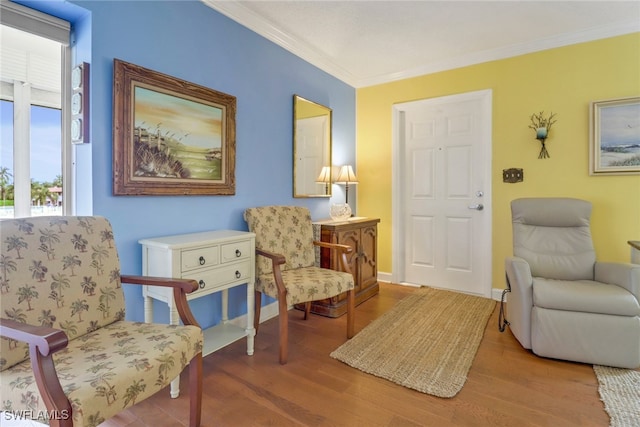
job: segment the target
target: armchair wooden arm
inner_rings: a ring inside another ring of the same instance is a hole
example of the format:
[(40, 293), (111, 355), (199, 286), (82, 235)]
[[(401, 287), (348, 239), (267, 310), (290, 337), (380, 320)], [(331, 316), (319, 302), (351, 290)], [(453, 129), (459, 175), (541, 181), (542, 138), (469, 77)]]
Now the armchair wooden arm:
[(60, 350), (66, 347), (68, 343), (68, 338), (65, 332), (61, 330), (44, 326), (35, 326), (0, 317), (0, 336), (23, 342), (28, 343), (30, 347), (34, 346), (43, 356), (47, 356)]
[(18, 322), (0, 317), (0, 336), (28, 343), (31, 365), (39, 391), (47, 408), (53, 408), (50, 414), (50, 427), (69, 427), (73, 426), (71, 405), (64, 393), (56, 372), (52, 356), (56, 352), (66, 348), (68, 341), (66, 333), (61, 330), (42, 326), (35, 326)]
[(347, 245), (317, 241), (313, 241), (314, 245), (325, 248), (337, 250), (338, 254), (340, 260), (341, 270), (350, 274), (352, 274), (347, 258), (347, 254), (353, 253), (353, 248)]
[(278, 291), (278, 298), (281, 302), (286, 296), (286, 289), (282, 277), (280, 266), (281, 265), (286, 263), (286, 259), (284, 255), (268, 251), (262, 249), (256, 248), (256, 254), (269, 258), (272, 262), (272, 268), (274, 275)]
[(318, 241), (315, 241), (312, 243), (316, 246), (324, 247), (326, 248), (339, 250), (339, 251), (347, 253), (347, 254), (352, 252), (353, 248), (347, 245)]
[(121, 275), (121, 283), (167, 287), (172, 287), (174, 299), (178, 313), (183, 324), (186, 325), (200, 326), (190, 309), (185, 295), (198, 289), (198, 284), (196, 280), (190, 279), (177, 279), (157, 277), (133, 275)]
[(258, 248), (256, 248), (256, 253), (257, 255), (261, 255), (271, 259), (274, 264), (283, 264), (287, 261), (286, 260), (284, 256), (280, 254), (268, 251)]

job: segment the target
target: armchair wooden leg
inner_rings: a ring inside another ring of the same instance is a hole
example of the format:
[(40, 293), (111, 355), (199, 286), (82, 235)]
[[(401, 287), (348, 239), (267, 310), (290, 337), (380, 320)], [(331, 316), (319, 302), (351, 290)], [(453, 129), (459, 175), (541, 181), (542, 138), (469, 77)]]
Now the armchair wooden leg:
[(309, 301), (304, 303), (305, 305), (304, 320), (307, 320), (309, 316), (311, 307), (311, 301)]
[(254, 324), (255, 334), (257, 335), (260, 322), (261, 304), (261, 299), (262, 293), (259, 291), (255, 291), (254, 313)]
[(351, 338), (354, 336), (355, 304), (355, 290), (353, 289), (347, 292), (347, 338)]
[(191, 361), (189, 365), (190, 411), (190, 420), (189, 427), (199, 427), (201, 420), (202, 392), (202, 353), (198, 353)]
[(279, 360), (282, 365), (287, 364), (288, 354), (288, 314), (286, 298), (278, 298), (279, 310)]

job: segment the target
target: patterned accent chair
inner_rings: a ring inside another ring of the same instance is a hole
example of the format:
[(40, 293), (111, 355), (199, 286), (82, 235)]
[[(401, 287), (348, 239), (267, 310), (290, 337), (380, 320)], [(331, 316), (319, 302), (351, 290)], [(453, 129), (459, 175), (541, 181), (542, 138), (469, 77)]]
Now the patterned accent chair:
[[(118, 256), (111, 226), (104, 217), (89, 217), (55, 216), (0, 220), (0, 308), (0, 384), (2, 410), (54, 426), (96, 426), (110, 417), (163, 389), (188, 365), (190, 377), (190, 427), (198, 426), (200, 422), (202, 382), (202, 331), (189, 309), (185, 294), (197, 289), (196, 281), (121, 275)], [(176, 326), (125, 321), (125, 304), (122, 283), (173, 287), (176, 304), (184, 326)]]
[[(307, 319), (312, 301), (328, 298), (347, 292), (347, 338), (353, 337), (355, 302), (354, 280), (346, 256), (352, 250), (349, 246), (313, 241), (313, 230), (310, 212), (307, 208), (292, 206), (267, 206), (245, 209), (244, 217), (250, 231), (256, 234), (256, 256), (255, 310), (254, 325), (257, 333), (259, 324), (262, 293), (278, 300), (279, 314), (279, 360), (281, 364), (286, 364), (288, 356), (288, 308), (296, 304), (304, 303), (305, 309), (304, 319)], [(342, 272), (315, 266), (315, 246), (324, 247), (337, 251)]]

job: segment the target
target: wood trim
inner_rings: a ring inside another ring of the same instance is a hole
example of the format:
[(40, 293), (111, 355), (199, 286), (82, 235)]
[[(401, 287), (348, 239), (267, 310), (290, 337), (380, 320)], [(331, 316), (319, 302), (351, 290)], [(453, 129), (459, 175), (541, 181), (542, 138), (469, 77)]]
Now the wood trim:
[(31, 366), (40, 394), (51, 416), (50, 427), (73, 427), (71, 404), (64, 393), (58, 378), (53, 361), (53, 354), (67, 347), (68, 343), (68, 337), (62, 330), (41, 326), (35, 326), (18, 322), (8, 319), (0, 318), (0, 336), (17, 340), (29, 344), (29, 354)]

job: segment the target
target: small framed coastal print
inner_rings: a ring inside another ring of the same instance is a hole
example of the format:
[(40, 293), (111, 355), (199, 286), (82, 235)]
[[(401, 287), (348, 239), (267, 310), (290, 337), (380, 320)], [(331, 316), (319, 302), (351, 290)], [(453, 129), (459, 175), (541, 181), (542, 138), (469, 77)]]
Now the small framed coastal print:
[(590, 109), (590, 175), (615, 175), (640, 174), (640, 96), (591, 102)]

